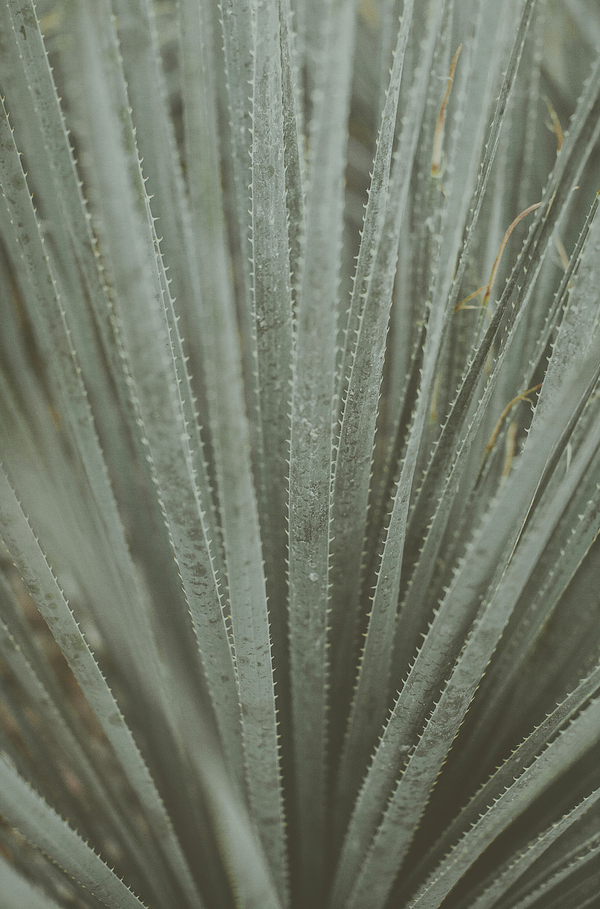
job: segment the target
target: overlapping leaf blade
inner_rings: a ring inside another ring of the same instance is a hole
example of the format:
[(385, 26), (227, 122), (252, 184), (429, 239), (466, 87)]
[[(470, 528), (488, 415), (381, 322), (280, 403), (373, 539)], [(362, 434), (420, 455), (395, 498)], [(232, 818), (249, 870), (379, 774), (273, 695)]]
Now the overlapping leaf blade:
[[(0, 233), (2, 528), (8, 546), (0, 552), (0, 745), (5, 786), (0, 844), (15, 870), (0, 875), (29, 897), (62, 906), (138, 905), (118, 877), (154, 909), (180, 904), (305, 909), (388, 909), (392, 906), (583, 906), (598, 896), (598, 637), (593, 589), (599, 566), (597, 252), (597, 144), (600, 133), (600, 62), (582, 88), (574, 84), (594, 55), (579, 31), (590, 3), (536, 4), (534, 0), (177, 0), (36, 0), (5, 0), (0, 7), (2, 116)], [(84, 698), (34, 606), (40, 606), (82, 685)], [(481, 300), (507, 226), (514, 233)], [(18, 874), (44, 889), (29, 891)]]

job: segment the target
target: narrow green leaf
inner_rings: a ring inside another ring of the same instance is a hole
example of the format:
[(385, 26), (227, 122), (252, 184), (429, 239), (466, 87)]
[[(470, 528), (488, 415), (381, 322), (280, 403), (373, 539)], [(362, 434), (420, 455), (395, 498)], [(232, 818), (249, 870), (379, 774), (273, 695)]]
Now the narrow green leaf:
[[(333, 485), (332, 531), (333, 535), (331, 568), (333, 628), (341, 639), (339, 624), (355, 627), (360, 588), (360, 574), (377, 410), (384, 356), (399, 229), (404, 208), (397, 195), (401, 185), (399, 158), (410, 161), (410, 151), (402, 144), (408, 140), (404, 131), (391, 187), (390, 174), (395, 126), (405, 52), (412, 20), (413, 3), (409, 0), (403, 10), (378, 141), (347, 327), (347, 339), (342, 366), (344, 382), (340, 436), (337, 448)], [(371, 704), (360, 704), (365, 683), (372, 697), (373, 689), (361, 672), (350, 722), (350, 735), (345, 744), (345, 754), (351, 753), (359, 765), (365, 763), (361, 744), (369, 741), (364, 727), (368, 716), (377, 715)], [(378, 640), (378, 689), (385, 674), (385, 658)], [(347, 769), (342, 761), (339, 784), (344, 791), (353, 792), (347, 777)], [(360, 745), (356, 740), (356, 725), (362, 728)], [(386, 230), (392, 235), (392, 240), (382, 239)], [(377, 276), (380, 271), (386, 273), (387, 281)], [(384, 246), (382, 261), (378, 256), (380, 246)], [(417, 133), (416, 125), (411, 123), (412, 135)], [(403, 182), (408, 185), (406, 168)]]
[(572, 875), (575, 880), (586, 864), (592, 861), (600, 855), (600, 843), (598, 835), (590, 837), (586, 842), (580, 844), (579, 850), (574, 850), (575, 855), (566, 856), (561, 868), (551, 875), (546, 875), (545, 880), (536, 887), (531, 887), (529, 893), (521, 899), (514, 901), (515, 909), (526, 909), (537, 901), (543, 896), (550, 896), (554, 888)]
[[(132, 616), (145, 616), (142, 594), (136, 582), (136, 576), (97, 435), (90, 403), (70, 329), (71, 320), (78, 324), (79, 310), (71, 305), (67, 316), (65, 305), (74, 301), (61, 299), (61, 290), (52, 271), (16, 149), (6, 136), (5, 181), (12, 181), (7, 201), (12, 215), (21, 226), (17, 239), (26, 269), (25, 273), (31, 294), (31, 313), (41, 344), (48, 350), (50, 346), (61, 351), (54, 380), (61, 418), (69, 425), (83, 462), (84, 470), (99, 512), (101, 534), (110, 547), (108, 578), (115, 584), (107, 595), (110, 603), (116, 600), (115, 628), (125, 619), (129, 638), (133, 632)], [(83, 271), (90, 294), (107, 306), (106, 292), (94, 254), (90, 229), (64, 123), (33, 6), (28, 0), (20, 0), (9, 7), (14, 25), (23, 22), (22, 29), (14, 28), (24, 63), (65, 222), (69, 224), (70, 236), (79, 268)], [(160, 678), (156, 645), (146, 622), (137, 625), (141, 648), (130, 657), (142, 675), (149, 670), (152, 677)], [(52, 288), (52, 306), (48, 306), (45, 284)], [(124, 387), (123, 371), (118, 367), (115, 373)], [(141, 661), (137, 655), (144, 650), (145, 658)]]
[(447, 829), (423, 859), (408, 876), (407, 885), (408, 890), (414, 890), (413, 882), (422, 882), (424, 877), (428, 877), (449, 852), (486, 811), (525, 770), (542, 751), (548, 742), (573, 719), (589, 699), (596, 696), (600, 688), (600, 667), (596, 666), (540, 725), (536, 727), (502, 764), (469, 801), (456, 816)]
[(557, 336), (552, 348), (552, 352), (544, 378), (544, 382), (537, 401), (535, 414), (529, 432), (529, 438), (536, 434), (539, 426), (547, 419), (547, 413), (555, 408), (555, 399), (562, 386), (562, 376), (567, 365), (572, 362), (574, 357), (583, 357), (595, 342), (599, 321), (596, 295), (600, 273), (598, 258), (600, 250), (600, 217), (597, 212), (590, 226), (589, 237), (584, 250), (580, 255), (576, 274)]
[[(81, 728), (74, 731), (64, 713), (64, 700), (51, 697), (4, 621), (0, 617), (0, 655), (6, 666), (10, 668), (21, 685), (27, 692), (36, 711), (44, 720), (60, 750), (68, 755), (69, 767), (85, 787), (98, 812), (111, 826), (113, 835), (124, 844), (124, 848), (155, 893), (162, 894), (162, 899), (172, 900), (178, 898), (170, 887), (161, 858), (157, 854), (153, 844), (145, 844), (143, 850), (137, 841), (127, 817), (115, 801), (114, 794), (107, 791), (104, 782), (82, 747), (78, 734), (83, 738), (83, 732)], [(0, 610), (4, 604), (5, 594), (3, 590), (4, 582), (0, 577)]]
[(326, 709), (327, 673), (326, 636), (329, 577), (330, 505), (335, 347), (343, 201), (343, 178), (356, 8), (355, 0), (328, 3), (324, 41), (325, 49), (319, 63), (318, 89), (315, 93), (311, 133), (305, 237), (297, 307), (292, 397), (292, 418), (290, 456), (289, 527), (290, 654), (297, 808), (299, 821), (301, 888), (308, 900), (315, 899), (322, 883), (325, 844), (326, 768)]
[[(199, 165), (190, 167), (191, 206), (194, 226), (197, 230), (198, 255), (205, 281), (203, 289), (206, 310), (203, 349), (207, 374), (212, 378), (208, 401), (213, 407), (210, 426), (214, 450), (231, 609), (234, 647), (240, 699), (247, 788), (251, 808), (255, 815), (278, 887), (281, 900), (285, 903), (286, 878), (283, 819), (270, 636), (257, 503), (250, 460), (251, 442), (243, 395), (242, 377), (222, 214), (217, 146), (212, 132), (204, 128), (216, 123), (213, 97), (211, 93), (210, 44), (202, 40), (200, 27), (206, 23), (205, 10), (199, 6), (201, 18), (185, 6), (186, 21), (193, 27), (189, 38), (201, 42), (202, 66), (192, 71), (195, 79), (186, 98), (186, 126), (189, 144), (196, 138), (206, 154), (198, 156)], [(184, 35), (184, 58), (190, 62), (193, 46)], [(199, 89), (196, 97), (191, 93), (194, 86)]]
[[(552, 844), (593, 806), (600, 800), (600, 789), (596, 789), (571, 811), (536, 838), (516, 859), (512, 858), (503, 865), (495, 875), (495, 879), (477, 899), (472, 902), (472, 909), (491, 909), (507, 891)], [(589, 859), (593, 856), (585, 856)]]
[(41, 890), (33, 885), (25, 878), (8, 862), (4, 856), (0, 856), (0, 900), (7, 909), (22, 909), (26, 906), (30, 909), (59, 909), (56, 902)]
[[(409, 0), (404, 7), (399, 29), (384, 110), (382, 116), (371, 180), (345, 333), (345, 346), (342, 356), (342, 402), (334, 481), (334, 512), (333, 516), (334, 546), (332, 570), (333, 583), (342, 583), (341, 598), (351, 611), (356, 584), (352, 583), (356, 567), (347, 575), (349, 565), (359, 563), (375, 424), (391, 294), (390, 290), (396, 263), (397, 234), (406, 201), (406, 193), (401, 187), (410, 170), (410, 164), (399, 167), (398, 160), (407, 156), (410, 162), (411, 139), (418, 133), (418, 106), (414, 104), (409, 117), (410, 126), (403, 131), (395, 161), (393, 176), (390, 180), (396, 121), (405, 56), (412, 21), (413, 1)], [(386, 280), (378, 279), (377, 273), (383, 262), (386, 269)], [(352, 526), (357, 540), (347, 536)], [(386, 235), (386, 229), (394, 231), (391, 240)], [(336, 612), (340, 605), (334, 602), (332, 607)], [(349, 591), (352, 599), (347, 603)]]
[(115, 700), (102, 675), (84, 637), (23, 513), (3, 469), (0, 475), (0, 498), (2, 506), (2, 537), (21, 576), (41, 612), (99, 721), (148, 817), (150, 824), (166, 856), (179, 875), (192, 905), (202, 906), (197, 893), (184, 857), (159, 794)]
[[(588, 356), (583, 371), (574, 377), (571, 387), (563, 391), (562, 419), (555, 419), (540, 436), (533, 452), (505, 489), (468, 550), (440, 606), (395, 703), (354, 810), (337, 873), (338, 906), (358, 906), (361, 897), (376, 887), (381, 901), (385, 899), (419, 821), (436, 778), (515, 602), (510, 595), (501, 607), (492, 594), (504, 590), (499, 583), (526, 518), (537, 487), (540, 467), (550, 455), (568, 420), (569, 405), (587, 390), (597, 365)], [(497, 576), (476, 620), (474, 613), (491, 580), (489, 574), (498, 563)], [(452, 658), (457, 656), (470, 623), (475, 622), (447, 683), (443, 684)], [(405, 754), (410, 754), (398, 784), (393, 785)], [(433, 711), (420, 734), (423, 716)], [(361, 883), (349, 894), (357, 875)], [(515, 570), (515, 583), (520, 584), (520, 572)]]
[[(486, 674), (481, 693), (485, 704), (484, 713), (470, 740), (481, 756), (482, 764), (487, 762), (490, 750), (489, 734), (492, 728), (496, 730), (496, 747), (502, 739), (503, 726), (514, 721), (514, 711), (510, 710), (511, 692), (520, 679), (535, 646), (551, 618), (556, 607), (597, 536), (600, 529), (600, 506), (596, 481), (598, 468), (596, 459), (581, 481), (568, 509), (554, 531), (551, 539), (538, 561), (531, 566), (532, 572), (525, 588), (512, 626), (506, 631), (500, 651)], [(465, 761), (461, 760), (455, 768), (457, 774), (464, 770)]]
[[(377, 579), (366, 642), (362, 666), (367, 666), (367, 673), (359, 679), (359, 688), (355, 699), (359, 712), (352, 715), (351, 721), (353, 728), (345, 746), (346, 755), (351, 755), (350, 747), (356, 747), (357, 718), (364, 720), (366, 712), (370, 714), (367, 733), (370, 738), (383, 718), (386, 692), (380, 684), (374, 694), (369, 672), (373, 666), (371, 654), (378, 647), (384, 647), (376, 661), (382, 660), (384, 673), (389, 665), (392, 636), (387, 633), (395, 617), (408, 508), (425, 414), (427, 391), (432, 378), (437, 346), (440, 340), (440, 327), (432, 324), (426, 335), (418, 404), (399, 481), (394, 496), (381, 559), (377, 567)], [(370, 309), (365, 311), (365, 346), (362, 351), (368, 365), (381, 371), (389, 302), (391, 298), (398, 248), (399, 233), (410, 182), (409, 175), (413, 164), (428, 92), (427, 77), (438, 39), (438, 29), (444, 16), (445, 2), (436, 3), (430, 31), (423, 51), (411, 105), (400, 139), (392, 174), (390, 197), (395, 203), (388, 206), (377, 259), (374, 264), (369, 289), (372, 301), (381, 301), (382, 309), (374, 311), (372, 324)], [(354, 629), (343, 612), (332, 625), (338, 632), (337, 643), (340, 665), (348, 677), (348, 664), (353, 655), (352, 638)], [(361, 466), (367, 468), (363, 475), (363, 495), (369, 480), (370, 451)], [(342, 670), (338, 667), (338, 689), (351, 680), (340, 678)], [(373, 363), (369, 364), (371, 354), (370, 345), (378, 343)], [(357, 766), (364, 765), (365, 755), (361, 752)], [(366, 410), (358, 414), (364, 419), (372, 415)], [(356, 794), (353, 785), (348, 793), (351, 798)], [(346, 599), (337, 604), (346, 608)], [(363, 521), (366, 517), (366, 509), (363, 504)], [(365, 747), (371, 748), (365, 735)], [(356, 766), (352, 782), (356, 784)]]
[[(502, 15), (502, 7), (497, 4), (481, 4), (473, 18), (473, 38), (465, 40), (456, 84), (451, 94), (456, 100), (460, 122), (449, 133), (448, 162), (453, 174), (448, 185), (444, 179), (444, 191), (447, 195), (448, 216), (439, 262), (454, 263), (463, 243), (463, 231), (475, 191), (481, 151), (487, 127), (486, 112), (492, 105), (498, 72), (504, 68), (505, 62), (500, 50), (503, 46), (502, 35), (514, 26), (514, 21)], [(372, 490), (370, 549), (378, 545), (374, 540), (383, 524), (394, 476), (398, 474), (402, 447), (401, 421), (414, 411), (414, 391), (420, 366), (417, 356), (421, 350), (426, 318), (425, 301), (410, 293), (414, 245), (409, 218), (402, 234), (395, 302), (393, 306), (388, 358), (392, 388), (389, 393), (389, 415), (384, 431), (387, 445), (379, 488)], [(456, 354), (461, 372), (471, 350), (471, 338), (467, 337)], [(478, 78), (464, 84), (470, 87), (465, 98), (459, 79), (463, 74), (466, 81), (470, 73), (486, 74), (486, 80)], [(413, 306), (406, 306), (406, 298), (411, 300)], [(445, 339), (444, 343), (447, 348), (452, 341)]]
[(4, 756), (0, 755), (0, 810), (6, 819), (12, 824), (35, 845), (49, 855), (56, 863), (111, 909), (140, 909), (143, 905), (140, 901), (89, 846), (47, 804), (15, 770)]
[(264, 452), (262, 484), (263, 513), (261, 523), (265, 568), (274, 636), (280, 642), (287, 638), (286, 587), (287, 542), (285, 520), (288, 485), (287, 468), (289, 452), (292, 363), (292, 310), (284, 145), (284, 123), (278, 5), (272, 0), (263, 0), (256, 5), (256, 39), (254, 55), (254, 71), (252, 167), (252, 204), (253, 292), (257, 323), (258, 371)]
[(241, 767), (241, 744), (238, 695), (231, 644), (225, 622), (212, 555), (213, 547), (204, 518), (210, 491), (199, 489), (199, 477), (190, 439), (198, 440), (194, 426), (188, 426), (182, 396), (188, 389), (174, 315), (161, 260), (156, 250), (156, 241), (135, 146), (122, 72), (110, 16), (98, 6), (78, 6), (71, 17), (78, 52), (85, 58), (87, 112), (96, 111), (88, 120), (89, 137), (93, 143), (94, 179), (101, 204), (103, 244), (113, 282), (118, 319), (129, 364), (147, 448), (152, 459), (157, 495), (162, 506), (181, 580), (194, 625), (225, 750), (233, 769)]
[(493, 807), (485, 813), (465, 835), (442, 863), (439, 868), (423, 886), (409, 905), (418, 906), (422, 909), (436, 909), (471, 864), (499, 834), (514, 820), (556, 779), (556, 775), (563, 772), (575, 763), (578, 758), (597, 742), (599, 733), (600, 703), (596, 698), (544, 751), (505, 791), (494, 803)]
[[(533, 13), (535, 0), (524, 0), (517, 32), (512, 46), (511, 53), (486, 143), (484, 159), (481, 166), (476, 189), (470, 208), (469, 219), (455, 274), (446, 275), (440, 288), (442, 300), (448, 300), (444, 305), (444, 328), (452, 315), (454, 307), (458, 302), (460, 291), (492, 169), (508, 104), (512, 94), (527, 32)], [(416, 540), (421, 537), (431, 517), (428, 507), (436, 494), (430, 489), (445, 472), (439, 469), (439, 461), (444, 456), (450, 460), (450, 452), (456, 453), (456, 436), (449, 440), (456, 419), (464, 420), (469, 411), (464, 382), (434, 450), (411, 515), (411, 533)], [(490, 342), (484, 345), (480, 344), (470, 364), (469, 377), (473, 378), (473, 365), (478, 363), (477, 380), (478, 380), (489, 352), (492, 338), (496, 335), (497, 328), (492, 332), (492, 325), (499, 324), (500, 303), (496, 312), (497, 323), (493, 320), (486, 335)], [(469, 382), (470, 394), (474, 394), (476, 382)], [(551, 196), (547, 195), (545, 199), (548, 208)], [(445, 261), (454, 265), (454, 256)], [(536, 222), (541, 219), (540, 210), (536, 214)], [(534, 226), (531, 227), (530, 236), (534, 234)], [(508, 285), (504, 294), (508, 297)]]
[(293, 298), (295, 302), (302, 255), (302, 245), (305, 226), (305, 142), (301, 104), (298, 86), (300, 81), (298, 67), (298, 54), (294, 31), (290, 0), (279, 0), (281, 61), (284, 150), (286, 197), (288, 213), (289, 256)]
[[(233, 261), (236, 276), (239, 328), (243, 339), (242, 350), (244, 380), (254, 467), (259, 479), (264, 451), (257, 370), (257, 333), (256, 314), (252, 292), (251, 195), (251, 168), (253, 84), (255, 43), (256, 39), (255, 0), (219, 0), (220, 19), (223, 44), (223, 59), (218, 61), (218, 67), (224, 66), (226, 97), (229, 115), (228, 135), (233, 182), (229, 198), (234, 213), (229, 225), (235, 237), (235, 248), (238, 252)], [(206, 3), (207, 19), (210, 14), (210, 4)]]
[[(571, 182), (578, 179), (598, 136), (598, 111), (600, 104), (600, 64), (596, 63), (580, 99), (567, 138), (544, 190), (542, 205), (535, 213), (526, 244), (514, 267), (486, 332), (468, 366), (460, 388), (434, 451), (412, 512), (410, 530), (414, 537), (421, 538), (431, 519), (431, 508), (442, 492), (434, 490), (440, 479), (447, 476), (451, 466), (466, 465), (464, 459), (456, 458), (456, 452), (480, 378), (483, 372), (491, 347), (518, 281), (520, 281), (520, 301), (527, 300), (548, 250), (560, 208), (559, 196), (563, 200), (569, 197)], [(450, 301), (454, 303), (460, 291), (461, 263), (450, 292)], [(509, 326), (520, 317), (520, 306), (510, 311)], [(485, 408), (478, 408), (470, 433), (476, 428)], [(462, 263), (469, 241), (468, 233), (460, 256)], [(541, 250), (533, 257), (533, 250)], [(475, 207), (476, 213), (480, 207), (479, 203)]]
[[(268, 852), (254, 813), (240, 797), (220, 753), (215, 750), (206, 747), (206, 742), (198, 736), (196, 740), (196, 751), (190, 756), (202, 782), (204, 799), (212, 824), (212, 833), (227, 873), (228, 881), (237, 905), (242, 909), (283, 909), (284, 903), (277, 890), (278, 870), (271, 865), (273, 858)], [(184, 717), (193, 715), (195, 693), (187, 688), (182, 691), (181, 711)]]
[[(415, 603), (422, 602), (427, 593), (440, 547), (455, 504), (466, 496), (465, 485), (470, 485), (475, 505), (480, 494), (474, 483), (475, 477), (469, 478), (468, 471), (470, 462), (467, 454), (481, 438), (480, 428), (490, 407), (494, 390), (502, 379), (504, 367), (522, 329), (522, 313), (530, 303), (531, 295), (526, 294), (516, 312), (516, 317), (509, 322), (495, 363), (474, 413), (467, 421), (458, 410), (458, 398), (448, 421), (442, 430), (442, 436), (432, 458), (427, 476), (421, 490), (423, 496), (433, 478), (442, 449), (446, 451), (448, 473), (441, 478), (437, 502), (415, 565), (401, 609), (399, 623), (402, 628), (402, 635), (397, 642), (395, 659), (402, 668), (416, 645)], [(582, 230), (569, 267), (563, 278), (551, 309), (556, 316), (575, 272), (598, 207), (598, 198), (593, 204)], [(483, 368), (484, 359), (482, 350), (481, 357), (477, 355), (464, 377), (460, 395), (469, 387), (471, 396), (476, 388), (477, 378)], [(468, 423), (463, 438), (454, 452), (447, 448), (446, 433), (459, 432), (455, 419)], [(555, 321), (550, 316), (538, 341), (538, 350), (545, 350)], [(537, 364), (535, 359), (522, 382), (531, 385), (534, 368)], [(477, 510), (465, 510), (464, 521), (469, 516), (471, 524), (476, 520)], [(468, 401), (463, 399), (463, 406), (468, 409)], [(480, 457), (485, 458), (485, 450)], [(489, 349), (486, 341), (485, 350)], [(415, 513), (414, 520), (419, 520)]]
[[(166, 299), (172, 299), (173, 305), (167, 313), (178, 348), (175, 356), (176, 362), (189, 364), (186, 369), (179, 369), (184, 415), (190, 436), (190, 445), (199, 487), (202, 491), (205, 523), (208, 537), (213, 543), (211, 552), (220, 587), (225, 596), (226, 578), (213, 499), (195, 405), (195, 396), (205, 385), (200, 355), (203, 328), (201, 276), (192, 227), (191, 213), (186, 193), (169, 110), (165, 77), (162, 69), (154, 8), (148, 0), (137, 0), (133, 3), (112, 0), (117, 18), (119, 43), (135, 131), (135, 139), (143, 165), (153, 216), (159, 229), (161, 258), (169, 264)], [(175, 332), (174, 325), (181, 320), (181, 324)]]

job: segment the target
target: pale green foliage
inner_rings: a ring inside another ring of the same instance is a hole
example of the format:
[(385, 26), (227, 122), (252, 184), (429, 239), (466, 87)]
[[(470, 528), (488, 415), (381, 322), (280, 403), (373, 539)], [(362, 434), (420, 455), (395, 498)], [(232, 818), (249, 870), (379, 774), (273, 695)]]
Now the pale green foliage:
[(3, 909), (388, 909), (511, 909), (600, 906), (600, 483), (600, 165), (600, 17), (594, 0), (43, 0), (0, 0), (0, 847), (0, 899)]

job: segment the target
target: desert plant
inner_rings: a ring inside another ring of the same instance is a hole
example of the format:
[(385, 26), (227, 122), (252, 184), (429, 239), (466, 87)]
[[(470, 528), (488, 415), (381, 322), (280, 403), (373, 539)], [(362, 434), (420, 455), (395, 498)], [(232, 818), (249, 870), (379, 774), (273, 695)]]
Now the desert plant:
[(0, 308), (0, 538), (0, 896), (6, 909), (141, 909), (388, 909), (600, 907), (600, 548), (599, 252), (600, 18), (593, 0), (43, 0), (1, 0), (0, 5)]

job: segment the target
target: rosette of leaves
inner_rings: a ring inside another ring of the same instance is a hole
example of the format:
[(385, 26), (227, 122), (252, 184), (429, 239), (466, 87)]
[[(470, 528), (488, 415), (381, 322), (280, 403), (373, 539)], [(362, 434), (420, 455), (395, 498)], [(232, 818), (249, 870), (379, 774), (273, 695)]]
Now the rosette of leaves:
[(600, 906), (600, 560), (599, 251), (600, 18), (594, 2), (525, 0), (51, 0), (3, 0), (0, 4), (0, 460), (0, 896), (6, 909), (251, 909), (544, 909)]

